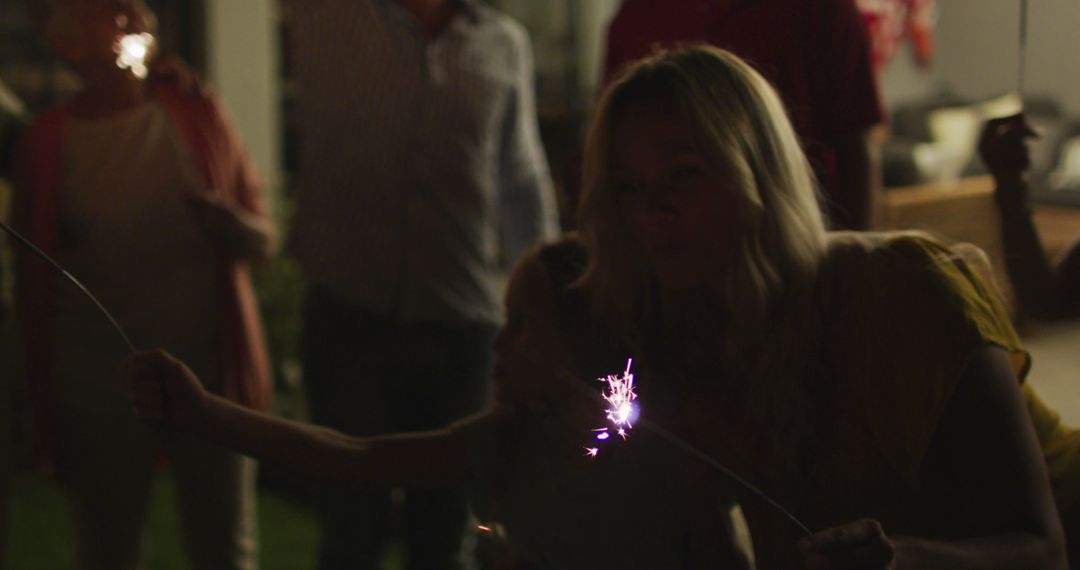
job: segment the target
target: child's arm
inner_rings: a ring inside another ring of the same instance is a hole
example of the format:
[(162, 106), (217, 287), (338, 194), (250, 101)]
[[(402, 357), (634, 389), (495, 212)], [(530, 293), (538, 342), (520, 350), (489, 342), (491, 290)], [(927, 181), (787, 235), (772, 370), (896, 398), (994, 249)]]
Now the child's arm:
[(281, 465), (305, 477), (321, 481), (353, 485), (430, 487), (466, 483), (471, 474), (464, 443), (449, 429), (420, 433), (396, 434), (367, 438), (355, 438), (325, 428), (281, 419), (243, 407), (206, 392), (192, 372), (183, 363), (163, 351), (137, 354), (127, 362), (135, 413), (142, 419), (189, 433), (210, 442), (256, 458)]

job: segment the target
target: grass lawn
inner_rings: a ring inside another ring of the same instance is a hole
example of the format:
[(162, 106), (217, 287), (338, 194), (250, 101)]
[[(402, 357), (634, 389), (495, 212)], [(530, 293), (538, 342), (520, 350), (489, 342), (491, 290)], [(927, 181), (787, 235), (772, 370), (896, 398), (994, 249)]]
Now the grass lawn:
[[(69, 570), (74, 567), (74, 542), (65, 500), (56, 487), (30, 475), (15, 476), (12, 487), (12, 506), (8, 540), (8, 567), (12, 570)], [(314, 568), (315, 554), (318, 533), (316, 524), (307, 506), (278, 494), (260, 491), (258, 507), (261, 569), (266, 570), (297, 570)], [(182, 552), (171, 478), (168, 472), (161, 472), (154, 486), (147, 530), (145, 566), (148, 570), (189, 570)]]
[[(7, 565), (0, 564), (0, 569), (19, 570), (71, 570), (74, 566), (74, 539), (65, 499), (56, 487), (35, 476), (23, 474), (14, 477), (11, 490), (11, 508), (7, 541)], [(267, 491), (267, 485), (261, 483), (258, 499), (259, 537), (261, 570), (309, 570), (315, 568), (318, 527), (305, 499), (294, 498), (303, 492)], [(190, 570), (182, 551), (171, 477), (168, 471), (162, 471), (153, 486), (145, 546), (145, 569), (150, 570)], [(403, 566), (401, 546), (393, 541), (387, 550), (383, 563), (385, 570), (398, 570)], [(290, 489), (296, 484), (270, 473), (274, 489)]]

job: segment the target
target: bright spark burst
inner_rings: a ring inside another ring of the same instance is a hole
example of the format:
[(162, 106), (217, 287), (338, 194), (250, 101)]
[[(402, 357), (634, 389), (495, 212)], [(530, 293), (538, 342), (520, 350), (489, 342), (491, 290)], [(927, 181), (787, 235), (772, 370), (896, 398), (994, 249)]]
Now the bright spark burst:
[[(638, 407), (635, 402), (638, 396), (634, 390), (634, 376), (630, 371), (632, 363), (632, 357), (627, 363), (625, 371), (620, 375), (611, 374), (597, 380), (606, 383), (607, 387), (602, 396), (607, 405), (605, 412), (607, 418), (613, 425), (616, 434), (625, 440), (639, 413)], [(610, 437), (609, 427), (594, 429), (596, 440), (607, 441)], [(587, 455), (594, 458), (600, 449), (593, 447), (586, 447)]]
[(117, 57), (116, 64), (120, 69), (128, 69), (136, 78), (145, 79), (148, 74), (147, 62), (155, 43), (154, 36), (148, 33), (140, 33), (138, 34), (128, 34), (121, 37), (116, 46)]

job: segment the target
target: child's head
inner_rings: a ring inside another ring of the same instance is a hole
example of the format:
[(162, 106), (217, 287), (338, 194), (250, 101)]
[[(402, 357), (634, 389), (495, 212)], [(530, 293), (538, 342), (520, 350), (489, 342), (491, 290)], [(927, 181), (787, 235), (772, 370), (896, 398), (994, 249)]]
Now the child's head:
[(45, 0), (44, 31), (48, 43), (56, 54), (81, 74), (85, 75), (88, 70), (116, 68), (120, 39), (127, 34), (156, 33), (156, 16), (143, 0)]
[(498, 400), (505, 402), (537, 398), (539, 391), (550, 387), (552, 378), (543, 377), (542, 370), (552, 370), (552, 364), (562, 364), (556, 313), (554, 301), (551, 296), (550, 278), (541, 264), (536, 262), (526, 262), (517, 267), (508, 284), (505, 299), (506, 321), (493, 341), (494, 363), (494, 378)]

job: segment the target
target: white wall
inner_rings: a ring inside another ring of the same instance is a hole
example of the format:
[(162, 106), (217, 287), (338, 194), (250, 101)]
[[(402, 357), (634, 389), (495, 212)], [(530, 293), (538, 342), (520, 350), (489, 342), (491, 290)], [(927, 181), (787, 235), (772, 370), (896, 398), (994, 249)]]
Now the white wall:
[[(1020, 0), (939, 0), (940, 15), (935, 36), (937, 46), (932, 71), (923, 71), (916, 68), (906, 47), (891, 64), (882, 77), (883, 94), (887, 103), (893, 105), (928, 95), (940, 87), (946, 87), (965, 98), (984, 99), (1016, 90), (1018, 77)], [(1080, 115), (1080, 0), (1030, 0), (1029, 4), (1025, 83), (1025, 95), (1051, 95), (1057, 97), (1071, 114)]]
[(218, 88), (233, 119), (255, 163), (268, 191), (268, 200), (273, 206), (281, 184), (280, 144), (281, 130), (278, 61), (280, 51), (277, 33), (277, 0), (206, 0), (207, 62), (210, 81)]

